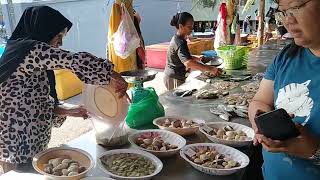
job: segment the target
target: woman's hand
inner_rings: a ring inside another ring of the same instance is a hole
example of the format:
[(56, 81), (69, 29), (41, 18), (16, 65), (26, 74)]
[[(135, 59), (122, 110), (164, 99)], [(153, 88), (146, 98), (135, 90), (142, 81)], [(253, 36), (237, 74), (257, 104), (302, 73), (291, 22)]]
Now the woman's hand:
[[(256, 117), (262, 114), (262, 113), (272, 111), (274, 108), (273, 102), (274, 96), (274, 82), (269, 80), (263, 79), (260, 84), (258, 91), (250, 103), (248, 111), (249, 119), (254, 130), (256, 134), (259, 134), (255, 121)], [(255, 137), (254, 140), (254, 145), (258, 145), (259, 143)]]
[(312, 156), (316, 151), (319, 146), (319, 143), (318, 143), (316, 138), (311, 135), (306, 129), (306, 128), (302, 126), (299, 124), (296, 125), (301, 134), (298, 137), (283, 141), (275, 140), (273, 140), (264, 136), (260, 134), (256, 134), (256, 137), (259, 143), (261, 143), (264, 148), (265, 149), (269, 152), (272, 152), (277, 153), (281, 152), (296, 156), (302, 158), (306, 159)]
[(273, 37), (273, 34), (271, 33), (266, 32), (264, 37), (264, 41), (267, 42)]
[(89, 117), (87, 110), (82, 107), (77, 107), (79, 108), (75, 108), (66, 110), (66, 114), (67, 116), (76, 117), (81, 117), (85, 119), (88, 119)]
[(208, 66), (207, 72), (212, 76), (220, 76), (222, 74), (223, 70), (212, 66)]
[(121, 98), (125, 96), (129, 100), (130, 100), (129, 97), (126, 92), (128, 88), (128, 83), (123, 79), (119, 73), (115, 72), (113, 72), (112, 75), (112, 79), (111, 83), (115, 89), (117, 94), (119, 94), (119, 98)]
[(198, 62), (202, 62), (202, 61), (204, 57), (203, 55), (192, 55), (192, 59)]
[[(257, 134), (261, 134), (260, 133), (258, 130), (255, 120), (254, 120), (250, 122), (252, 123), (251, 124), (253, 129), (255, 133), (254, 140), (253, 138), (253, 143), (255, 146), (259, 145), (258, 139), (257, 138)], [(266, 112), (263, 112), (265, 111), (259, 109), (255, 109), (254, 115), (255, 113), (255, 117), (254, 119), (260, 115)]]
[(54, 109), (54, 113), (58, 115), (68, 116), (75, 117), (81, 117), (85, 119), (89, 118), (89, 116), (87, 110), (80, 106), (80, 107), (69, 109), (61, 107), (57, 107)]

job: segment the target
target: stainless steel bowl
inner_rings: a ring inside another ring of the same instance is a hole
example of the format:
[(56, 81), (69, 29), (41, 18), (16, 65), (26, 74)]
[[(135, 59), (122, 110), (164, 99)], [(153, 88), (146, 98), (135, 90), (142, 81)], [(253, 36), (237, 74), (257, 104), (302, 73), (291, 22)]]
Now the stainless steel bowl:
[(155, 77), (157, 73), (158, 72), (151, 70), (139, 70), (137, 71), (128, 71), (120, 73), (123, 78), (129, 83), (141, 83), (153, 80)]
[(207, 59), (210, 60), (207, 64), (206, 62), (207, 65), (216, 66), (220, 66), (224, 61), (222, 58), (218, 57), (212, 57)]

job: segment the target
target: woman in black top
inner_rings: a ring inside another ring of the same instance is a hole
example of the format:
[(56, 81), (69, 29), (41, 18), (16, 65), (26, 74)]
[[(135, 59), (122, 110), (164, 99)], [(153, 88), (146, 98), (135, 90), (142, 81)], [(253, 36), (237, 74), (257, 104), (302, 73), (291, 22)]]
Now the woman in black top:
[(195, 57), (191, 55), (188, 48), (186, 39), (188, 35), (192, 34), (193, 26), (194, 22), (193, 17), (190, 13), (184, 12), (183, 13), (179, 13), (175, 15), (171, 21), (170, 25), (176, 27), (177, 31), (171, 40), (169, 48), (167, 54), (167, 63), (165, 69), (165, 75), (164, 79), (165, 85), (168, 90), (174, 89), (185, 82), (186, 74), (189, 69), (194, 70), (199, 70), (203, 72), (209, 72), (212, 76), (217, 76), (221, 74), (221, 70), (217, 68), (211, 66), (205, 65), (200, 61), (203, 59)]

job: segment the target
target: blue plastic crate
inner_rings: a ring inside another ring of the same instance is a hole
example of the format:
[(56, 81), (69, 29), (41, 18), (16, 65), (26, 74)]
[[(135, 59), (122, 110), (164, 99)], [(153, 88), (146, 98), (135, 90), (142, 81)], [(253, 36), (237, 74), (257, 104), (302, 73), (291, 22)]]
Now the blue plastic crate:
[(216, 57), (217, 55), (216, 51), (214, 50), (210, 50), (208, 51), (204, 51), (201, 53), (204, 57), (209, 58)]

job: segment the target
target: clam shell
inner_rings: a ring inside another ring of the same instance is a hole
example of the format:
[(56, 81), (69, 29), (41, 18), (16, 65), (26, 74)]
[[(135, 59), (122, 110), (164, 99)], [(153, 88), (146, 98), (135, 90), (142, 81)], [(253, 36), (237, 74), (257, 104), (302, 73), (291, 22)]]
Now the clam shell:
[(240, 104), (241, 106), (245, 106), (247, 103), (246, 99), (244, 102), (243, 100)]
[(217, 115), (221, 115), (224, 113), (220, 111), (215, 108), (210, 108), (210, 112), (213, 114)]
[(236, 107), (237, 109), (236, 105), (227, 105), (227, 107), (235, 109)]
[(248, 118), (248, 115), (241, 111), (237, 110), (233, 111), (237, 114), (237, 116), (245, 118)]
[(226, 96), (230, 94), (228, 93), (230, 92), (226, 91), (221, 93), (223, 94), (221, 95)]
[(223, 105), (219, 105), (218, 104), (217, 109), (221, 111), (226, 111), (226, 107)]
[(220, 118), (226, 121), (230, 121), (230, 116), (227, 114), (222, 114), (218, 116), (220, 117)]
[(248, 114), (248, 110), (242, 109), (237, 109), (237, 110), (242, 112), (246, 114)]
[(244, 110), (248, 110), (248, 107), (246, 106), (241, 106), (239, 105), (234, 107), (239, 110), (241, 109)]
[(228, 131), (234, 131), (234, 130), (231, 126), (227, 126), (223, 128), (225, 129), (223, 130)]

